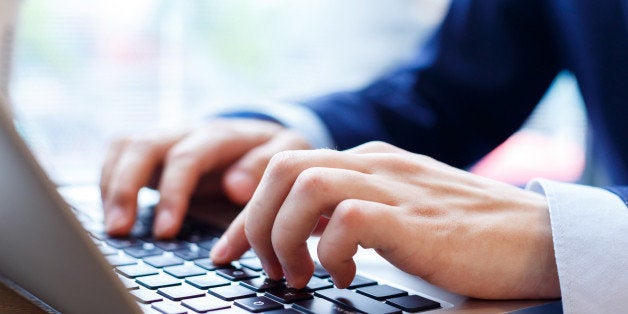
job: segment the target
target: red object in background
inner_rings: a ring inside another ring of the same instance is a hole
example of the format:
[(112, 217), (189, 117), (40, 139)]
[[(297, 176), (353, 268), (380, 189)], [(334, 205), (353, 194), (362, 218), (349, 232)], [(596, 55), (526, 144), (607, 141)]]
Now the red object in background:
[(531, 131), (519, 131), (478, 162), (471, 170), (473, 173), (512, 184), (522, 186), (532, 179), (537, 178), (544, 178), (567, 182), (573, 182), (579, 179), (585, 167), (585, 150), (580, 143), (570, 140), (552, 137)]

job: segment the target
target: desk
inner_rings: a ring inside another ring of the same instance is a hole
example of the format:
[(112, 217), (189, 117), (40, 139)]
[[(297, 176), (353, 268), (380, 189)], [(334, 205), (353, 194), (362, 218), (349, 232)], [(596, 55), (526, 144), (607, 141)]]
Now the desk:
[(4, 283), (0, 282), (0, 313), (47, 313), (29, 301), (6, 286)]

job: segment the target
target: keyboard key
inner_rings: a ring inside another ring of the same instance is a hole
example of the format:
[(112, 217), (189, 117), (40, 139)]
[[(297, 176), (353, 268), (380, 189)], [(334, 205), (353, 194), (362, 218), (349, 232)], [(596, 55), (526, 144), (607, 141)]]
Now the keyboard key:
[(184, 261), (178, 257), (165, 255), (161, 255), (159, 256), (152, 256), (144, 258), (143, 261), (148, 264), (155, 267), (160, 268), (169, 266), (180, 265), (184, 263)]
[(152, 242), (155, 246), (165, 251), (173, 251), (188, 248), (190, 244), (187, 243), (183, 241), (178, 240), (174, 240), (172, 241), (156, 241)]
[(158, 302), (164, 299), (152, 290), (142, 289), (138, 289), (136, 290), (132, 290), (131, 292), (134, 296), (140, 303), (149, 304), (154, 302)]
[(106, 256), (109, 255), (114, 255), (118, 253), (118, 250), (109, 246), (100, 245), (99, 248), (102, 254)]
[(116, 268), (117, 272), (125, 276), (130, 278), (134, 278), (138, 277), (158, 274), (159, 270), (153, 267), (143, 264), (138, 264), (134, 265), (120, 266)]
[(252, 259), (241, 260), (239, 261), (240, 265), (249, 269), (256, 271), (261, 271), (263, 270), (261, 262), (258, 258), (250, 258)]
[(319, 278), (329, 278), (330, 276), (330, 275), (319, 263), (315, 263), (315, 267), (313, 275)]
[(254, 278), (241, 281), (238, 283), (241, 285), (257, 292), (263, 292), (271, 289), (284, 288), (285, 284), (282, 282), (263, 277), (257, 277), (259, 278)]
[(152, 308), (162, 313), (167, 314), (184, 314), (188, 312), (186, 308), (176, 303), (175, 303), (163, 301), (162, 302), (158, 302), (151, 304)]
[(186, 278), (185, 282), (186, 282), (200, 289), (207, 289), (221, 286), (230, 285), (231, 283), (230, 281), (224, 278), (211, 273), (206, 275), (196, 276)]
[(167, 287), (158, 289), (159, 294), (166, 297), (171, 300), (175, 301), (179, 301), (185, 299), (203, 296), (206, 295), (204, 291), (189, 285), (179, 285), (177, 286)]
[(144, 242), (138, 239), (132, 238), (109, 238), (105, 240), (109, 246), (119, 249), (121, 249), (133, 246), (141, 246)]
[(139, 288), (138, 284), (135, 281), (125, 277), (118, 275), (118, 277), (122, 282), (126, 289), (130, 290), (137, 289)]
[(351, 283), (347, 289), (354, 289), (360, 287), (368, 286), (377, 284), (377, 282), (368, 278), (359, 275), (355, 275), (355, 276)]
[(182, 301), (182, 305), (191, 309), (197, 312), (201, 312), (201, 313), (223, 309), (230, 308), (230, 303), (217, 298), (213, 296), (205, 295), (206, 296), (196, 298), (188, 299)]
[(212, 251), (211, 250), (218, 240), (218, 238), (213, 238), (205, 240), (196, 243), (198, 247), (202, 248), (208, 251)]
[(440, 303), (417, 295), (409, 295), (390, 299), (386, 300), (386, 303), (392, 305), (401, 309), (408, 312), (413, 312), (424, 311), (433, 309), (440, 308)]
[(175, 277), (180, 278), (184, 278), (186, 277), (202, 275), (206, 273), (206, 270), (195, 265), (179, 265), (175, 266), (165, 267), (163, 271)]
[(242, 269), (226, 268), (224, 269), (220, 269), (216, 270), (216, 274), (217, 274), (228, 279), (232, 281), (236, 281), (254, 278), (261, 276), (259, 274), (250, 270), (244, 268)]
[(174, 255), (186, 260), (193, 260), (207, 258), (209, 255), (209, 251), (203, 249), (195, 248), (183, 248), (185, 249), (181, 249), (174, 251), (173, 250)]
[(131, 257), (122, 255), (108, 255), (110, 256), (105, 256), (105, 257), (109, 263), (110, 264), (115, 267), (120, 266), (128, 265), (132, 265), (137, 263), (137, 260)]
[(237, 285), (229, 285), (227, 286), (218, 287), (209, 289), (209, 293), (227, 301), (232, 301), (238, 299), (244, 298), (255, 297), (256, 296), (255, 292), (241, 286)]
[(217, 269), (226, 268), (235, 268), (233, 265), (229, 264), (223, 265), (219, 265), (213, 264), (213, 263), (210, 258), (206, 258), (202, 259), (199, 259), (194, 261), (195, 264), (208, 270), (213, 271)]
[(271, 290), (265, 293), (265, 296), (282, 303), (292, 303), (297, 301), (304, 300), (312, 298), (312, 294), (305, 291), (292, 288), (285, 288), (283, 289), (279, 289)]
[(273, 310), (282, 309), (284, 306), (274, 301), (262, 296), (263, 297), (256, 297), (236, 300), (234, 303), (235, 305), (247, 310), (255, 313)]
[(150, 289), (156, 289), (171, 286), (180, 285), (181, 281), (169, 275), (165, 274), (159, 274), (155, 275), (140, 277), (136, 279), (137, 283), (138, 283)]
[(292, 308), (305, 313), (311, 314), (328, 313), (338, 314), (359, 313), (341, 305), (336, 304), (324, 299), (320, 298), (314, 298), (312, 299), (295, 302), (292, 306)]
[(366, 313), (402, 313), (399, 309), (359, 294), (358, 294), (351, 290), (332, 288), (331, 289), (319, 290), (315, 292), (315, 295), (323, 298), (335, 303), (349, 308), (358, 311)]
[(156, 247), (155, 247), (151, 244), (145, 244), (142, 246), (135, 246), (129, 247), (124, 249), (124, 252), (129, 255), (136, 258), (142, 258), (150, 256), (154, 256), (163, 254), (164, 251)]
[[(178, 237), (179, 239), (187, 242), (195, 244), (212, 238), (214, 238), (205, 234), (200, 230), (197, 229), (193, 227), (192, 229), (196, 229), (197, 230), (190, 230), (189, 228), (185, 228), (189, 226), (184, 226), (180, 232)], [(183, 229), (188, 229), (186, 230)]]
[(356, 292), (378, 300), (382, 301), (386, 299), (407, 295), (407, 292), (387, 285), (377, 285), (373, 286), (369, 286), (357, 289)]
[(333, 283), (327, 280), (316, 277), (311, 277), (311, 278), (307, 284), (304, 289), (311, 292), (322, 289), (325, 289), (333, 287)]

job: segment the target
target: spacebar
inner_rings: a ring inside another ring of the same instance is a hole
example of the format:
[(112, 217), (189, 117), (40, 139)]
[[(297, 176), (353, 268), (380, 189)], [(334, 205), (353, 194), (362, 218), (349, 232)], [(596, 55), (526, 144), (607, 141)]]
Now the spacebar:
[(350, 290), (333, 288), (321, 290), (315, 292), (315, 295), (321, 297), (339, 305), (350, 308), (353, 310), (365, 313), (402, 313), (399, 309), (393, 307), (362, 295), (356, 293)]

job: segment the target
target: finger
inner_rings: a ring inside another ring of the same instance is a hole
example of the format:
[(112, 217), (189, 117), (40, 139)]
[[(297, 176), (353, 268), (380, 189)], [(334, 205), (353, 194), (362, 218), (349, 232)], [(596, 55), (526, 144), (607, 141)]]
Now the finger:
[(160, 201), (156, 210), (156, 219), (153, 228), (154, 235), (158, 238), (170, 238), (176, 235), (181, 225), (191, 197), (197, 186), (200, 177), (216, 168), (222, 167), (226, 163), (231, 162), (253, 147), (258, 145), (268, 139), (256, 135), (247, 137), (240, 134), (236, 134), (223, 129), (216, 130), (212, 133), (206, 128), (193, 134), (176, 145), (170, 150), (166, 158), (162, 175), (159, 183)]
[(165, 153), (174, 140), (153, 141), (147, 138), (142, 138), (132, 142), (128, 142), (124, 151), (120, 153), (108, 180), (106, 196), (104, 203), (105, 223), (107, 232), (111, 235), (118, 236), (127, 235), (133, 226), (136, 213), (138, 191), (144, 186), (147, 185), (155, 169), (162, 161)]
[(361, 164), (355, 164), (340, 152), (326, 149), (321, 150), (285, 151), (274, 155), (271, 159), (257, 189), (245, 208), (248, 212), (245, 224), (246, 237), (262, 262), (265, 270), (271, 279), (281, 279), (282, 270), (273, 249), (270, 237), (276, 215), (299, 173), (312, 166), (324, 166), (348, 168), (357, 168)]
[(224, 189), (229, 198), (236, 203), (241, 204), (246, 204), (252, 196), (258, 184), (269, 161), (273, 155), (281, 151), (299, 149), (308, 149), (309, 145), (300, 134), (290, 131), (283, 131), (272, 139), (248, 152), (228, 170), (224, 178)]
[(400, 228), (397, 218), (399, 210), (395, 207), (376, 202), (352, 199), (348, 199), (339, 203), (335, 210), (327, 227), (320, 238), (317, 250), (318, 257), (322, 265), (331, 275), (335, 285), (339, 288), (347, 288), (352, 281), (356, 272), (356, 266), (353, 258), (359, 246), (366, 248), (373, 248), (380, 252), (388, 252), (400, 242), (392, 231)]
[(313, 266), (306, 242), (318, 223), (321, 216), (334, 217), (333, 210), (338, 204), (347, 199), (364, 199), (387, 203), (395, 202), (392, 198), (385, 193), (377, 177), (350, 170), (314, 167), (305, 170), (299, 175), (279, 211), (274, 222), (271, 239), (273, 248), (281, 265), (287, 281), (290, 285), (296, 288), (302, 288), (308, 283), (313, 271)]
[(210, 253), (210, 257), (215, 264), (226, 264), (238, 258), (247, 251), (250, 247), (245, 235), (244, 227), (246, 211), (242, 211), (234, 220), (222, 236), (212, 249)]

